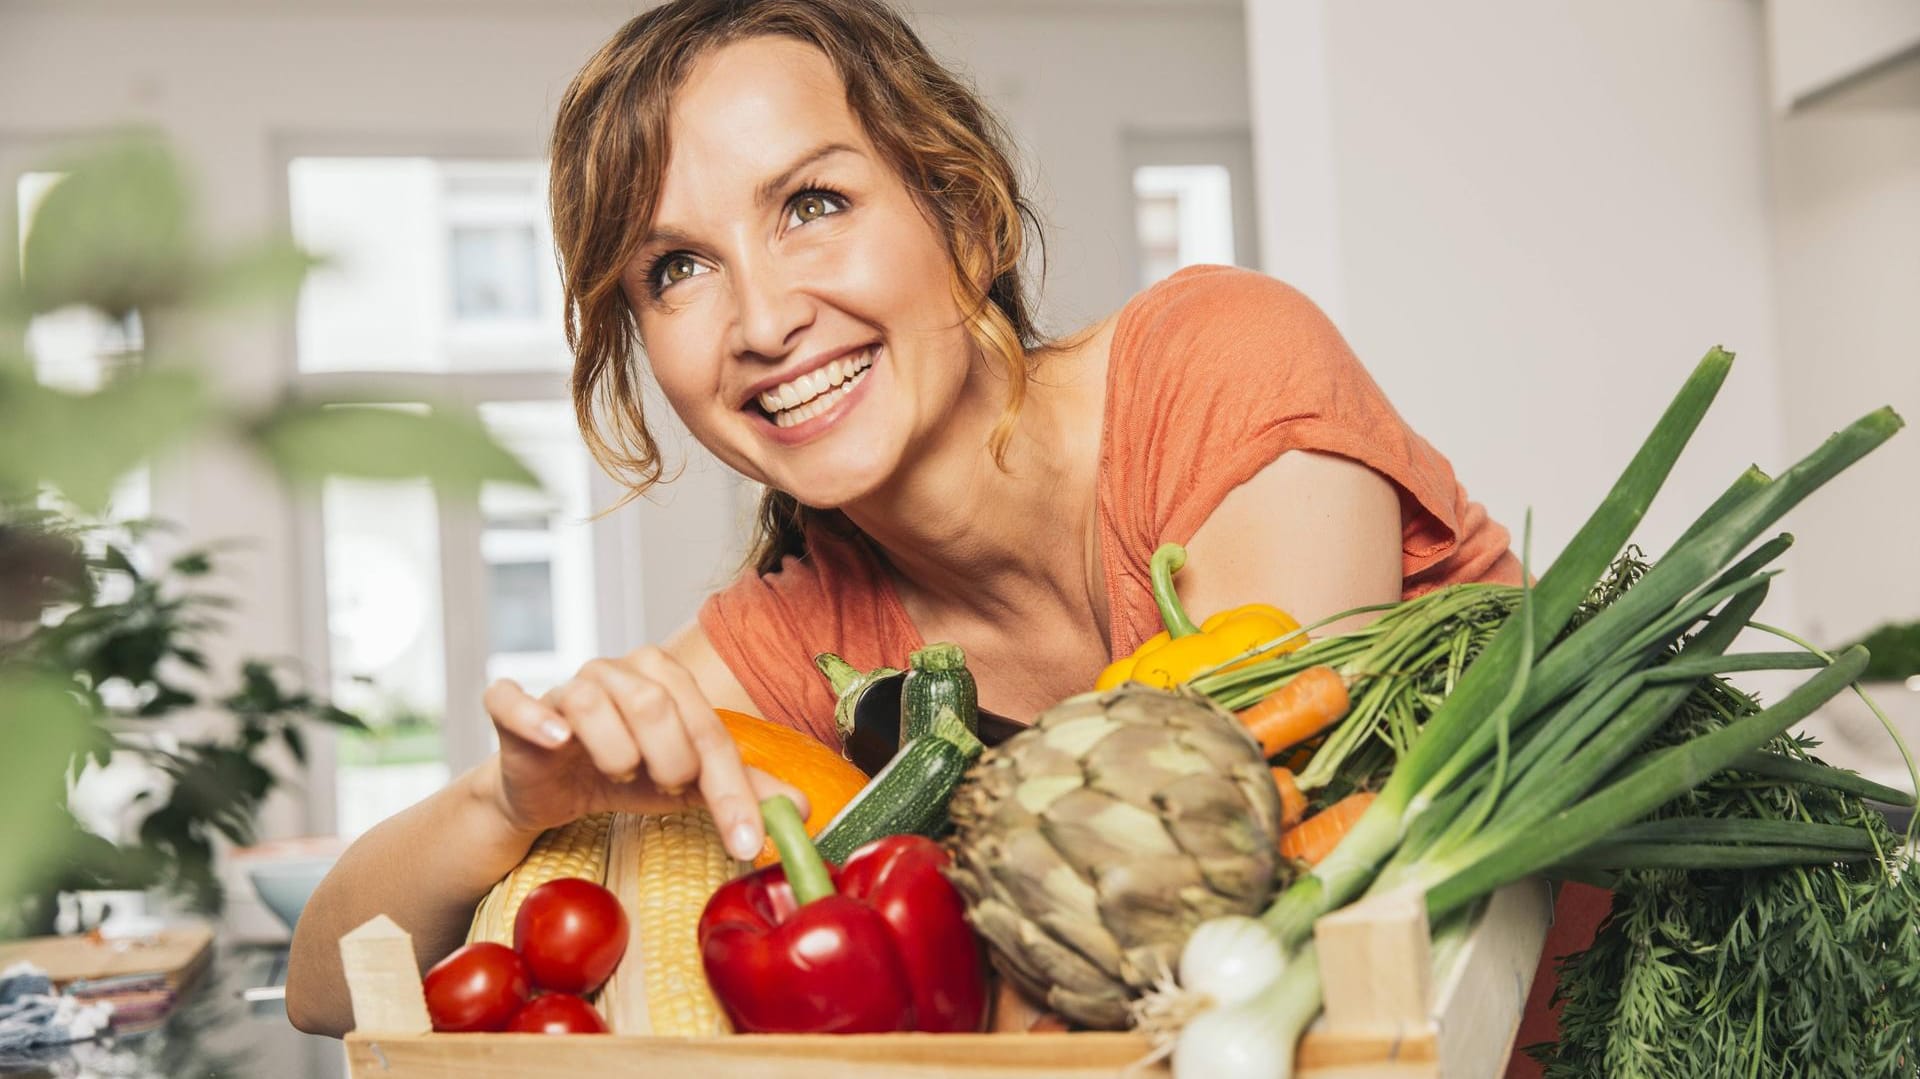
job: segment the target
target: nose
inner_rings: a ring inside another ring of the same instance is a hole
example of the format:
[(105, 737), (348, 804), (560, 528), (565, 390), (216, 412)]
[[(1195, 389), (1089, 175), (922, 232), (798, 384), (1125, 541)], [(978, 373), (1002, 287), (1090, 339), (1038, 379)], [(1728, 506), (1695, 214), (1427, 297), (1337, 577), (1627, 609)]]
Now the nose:
[(736, 309), (734, 327), (736, 353), (771, 360), (781, 359), (792, 350), (800, 334), (814, 319), (814, 304), (776, 259), (764, 256), (737, 264), (733, 282)]

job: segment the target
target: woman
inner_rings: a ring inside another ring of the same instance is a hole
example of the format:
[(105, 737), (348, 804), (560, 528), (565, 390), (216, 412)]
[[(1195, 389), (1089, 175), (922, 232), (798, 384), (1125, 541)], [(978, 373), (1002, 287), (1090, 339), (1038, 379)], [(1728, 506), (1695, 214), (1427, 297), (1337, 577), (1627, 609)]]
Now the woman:
[(1091, 685), (1100, 668), (1159, 628), (1148, 588), (1148, 553), (1165, 540), (1189, 546), (1181, 590), (1195, 612), (1268, 600), (1307, 620), (1462, 580), (1518, 578), (1506, 532), (1466, 498), (1444, 458), (1406, 428), (1328, 322), (1301, 295), (1259, 274), (1215, 266), (1180, 272), (1082, 333), (1043, 343), (1030, 320), (1022, 271), (1025, 208), (999, 130), (974, 95), (934, 61), (902, 20), (876, 0), (682, 0), (633, 19), (585, 66), (562, 101), (552, 145), (552, 195), (581, 425), (598, 458), (639, 492), (661, 477), (660, 458), (640, 410), (641, 360), (692, 435), (730, 467), (768, 487), (752, 567), (664, 645), (590, 663), (570, 682), (538, 698), (502, 681), (485, 694), (503, 748), (495, 758), (360, 839), (316, 892), (299, 925), (289, 977), (288, 1012), (303, 1030), (339, 1032), (351, 1023), (334, 944), (341, 932), (382, 911), (411, 930), (423, 965), (459, 944), (475, 901), (515, 864), (541, 829), (599, 809), (660, 810), (696, 787), (738, 857), (760, 847), (757, 799), (781, 786), (744, 767), (712, 708), (738, 708), (833, 739), (830, 698), (808, 657), (831, 648), (862, 667), (899, 662), (925, 639), (963, 644), (987, 709), (1023, 718)]

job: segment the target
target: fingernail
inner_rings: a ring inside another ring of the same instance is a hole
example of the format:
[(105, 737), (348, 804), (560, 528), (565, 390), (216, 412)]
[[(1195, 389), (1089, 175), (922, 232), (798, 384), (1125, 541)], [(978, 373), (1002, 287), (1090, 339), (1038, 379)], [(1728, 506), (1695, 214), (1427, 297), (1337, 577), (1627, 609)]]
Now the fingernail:
[(549, 719), (542, 722), (540, 726), (540, 732), (550, 745), (556, 747), (565, 743), (570, 736), (570, 728), (563, 722), (557, 719)]
[(744, 822), (735, 825), (730, 834), (730, 850), (736, 858), (743, 861), (752, 859), (760, 851), (760, 843), (751, 824)]

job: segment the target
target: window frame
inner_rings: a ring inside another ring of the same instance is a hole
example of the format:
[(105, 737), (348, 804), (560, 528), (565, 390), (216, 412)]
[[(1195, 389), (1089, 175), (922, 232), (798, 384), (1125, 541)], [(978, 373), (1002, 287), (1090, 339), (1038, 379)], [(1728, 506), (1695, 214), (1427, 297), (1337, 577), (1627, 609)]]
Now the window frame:
[[(483, 520), (477, 504), (436, 493), (444, 682), (442, 736), (449, 772), (455, 777), (481, 763), (494, 749), (483, 703), (489, 646), (486, 565), (482, 549)], [(314, 403), (350, 400), (429, 402), (434, 409), (455, 411), (478, 423), (480, 404), (491, 402), (570, 401), (567, 371), (547, 367), (436, 371), (301, 371), (299, 364), (296, 309), (286, 311), (278, 334), (280, 371), (288, 397)], [(540, 149), (515, 140), (448, 133), (343, 134), (282, 132), (272, 139), (272, 169), (277, 227), (292, 236), (291, 164), (301, 157), (398, 157), (510, 163), (545, 159)], [(642, 522), (636, 513), (611, 513), (589, 524), (598, 599), (595, 612), (596, 643), (601, 654), (650, 638), (645, 616)], [(316, 686), (331, 686), (333, 675), (325, 575), (325, 527), (319, 490), (291, 491), (294, 530), (293, 571), (297, 576), (300, 653)], [(337, 732), (319, 729), (309, 740), (308, 826), (320, 835), (335, 832), (337, 824)], [(589, 501), (597, 510), (617, 505), (624, 492), (602, 469), (589, 465)]]
[(1138, 211), (1133, 178), (1138, 167), (1151, 166), (1220, 165), (1228, 170), (1236, 266), (1261, 269), (1253, 145), (1250, 128), (1237, 127), (1126, 127), (1120, 132), (1122, 172), (1119, 181), (1123, 189), (1125, 252), (1129, 286), (1137, 290), (1142, 268), (1134, 214)]

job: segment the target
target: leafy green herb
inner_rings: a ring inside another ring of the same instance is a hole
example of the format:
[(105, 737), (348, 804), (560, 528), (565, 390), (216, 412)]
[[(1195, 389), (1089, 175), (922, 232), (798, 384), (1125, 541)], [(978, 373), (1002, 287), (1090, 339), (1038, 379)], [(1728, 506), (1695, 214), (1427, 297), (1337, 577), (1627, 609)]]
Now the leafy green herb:
[[(1862, 831), (1874, 841), (1875, 856), (1849, 863), (1724, 871), (1645, 869), (1622, 872), (1613, 880), (1614, 904), (1592, 947), (1561, 962), (1555, 995), (1561, 1009), (1559, 1043), (1528, 1047), (1551, 1079), (1598, 1076), (1632, 1079), (1677, 1076), (1913, 1076), (1920, 1071), (1920, 875), (1883, 816), (1849, 792), (1737, 771), (1724, 773), (1659, 809), (1653, 819), (1703, 818), (1841, 826)], [(1697, 690), (1649, 747), (1680, 744), (1759, 710), (1753, 698), (1714, 678)], [(1811, 740), (1782, 737), (1767, 748), (1777, 755), (1806, 763)]]

